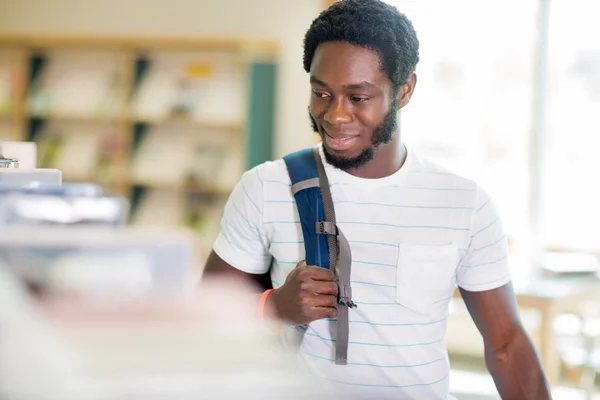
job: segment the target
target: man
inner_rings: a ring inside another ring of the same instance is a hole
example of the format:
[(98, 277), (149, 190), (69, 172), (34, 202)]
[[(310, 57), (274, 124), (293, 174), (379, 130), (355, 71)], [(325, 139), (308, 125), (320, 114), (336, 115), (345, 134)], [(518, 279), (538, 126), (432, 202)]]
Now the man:
[(309, 113), (313, 128), (323, 140), (319, 148), (330, 183), (338, 224), (351, 244), (353, 301), (359, 306), (350, 310), (350, 331), (347, 366), (334, 364), (336, 301), (337, 287), (331, 271), (305, 264), (302, 232), (284, 161), (267, 162), (245, 173), (230, 197), (224, 213), (221, 232), (206, 265), (207, 272), (225, 271), (248, 278), (270, 272), (270, 281), (275, 289), (262, 297), (278, 319), (286, 322), (281, 336), (293, 339), (299, 325), (308, 324), (298, 350), (301, 359), (315, 375), (323, 379), (333, 390), (363, 392), (366, 399), (446, 399), (449, 395), (449, 369), (445, 339), (449, 302), (457, 284), (484, 341), (487, 364), (503, 399), (549, 399), (549, 390), (537, 356), (518, 318), (507, 263), (507, 243), (498, 213), (488, 194), (478, 184), (453, 174), (414, 153), (402, 143), (396, 120), (397, 111), (407, 105), (416, 87), (415, 68), (419, 59), (419, 44), (414, 29), (406, 17), (391, 6), (377, 0), (344, 0), (333, 5), (313, 21), (304, 39), (304, 69), (309, 73), (312, 90)]

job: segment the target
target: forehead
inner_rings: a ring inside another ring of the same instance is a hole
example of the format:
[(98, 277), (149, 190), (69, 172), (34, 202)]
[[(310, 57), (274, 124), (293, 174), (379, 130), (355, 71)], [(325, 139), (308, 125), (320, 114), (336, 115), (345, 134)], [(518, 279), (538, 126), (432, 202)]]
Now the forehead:
[(361, 82), (368, 82), (382, 88), (391, 84), (387, 76), (381, 69), (381, 61), (379, 55), (374, 51), (364, 47), (358, 46), (345, 42), (330, 41), (321, 44), (317, 47), (312, 61), (310, 73), (312, 77), (316, 78), (330, 85), (349, 85)]

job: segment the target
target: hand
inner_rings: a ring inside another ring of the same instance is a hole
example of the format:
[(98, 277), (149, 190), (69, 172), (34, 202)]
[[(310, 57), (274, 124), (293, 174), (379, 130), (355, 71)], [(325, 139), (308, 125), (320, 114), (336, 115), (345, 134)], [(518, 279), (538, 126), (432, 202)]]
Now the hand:
[(302, 260), (288, 276), (283, 286), (273, 291), (268, 299), (279, 318), (288, 323), (295, 325), (303, 325), (319, 319), (328, 318), (335, 318), (337, 314), (336, 306), (337, 302), (338, 288), (334, 273), (330, 270), (314, 266), (308, 266)]

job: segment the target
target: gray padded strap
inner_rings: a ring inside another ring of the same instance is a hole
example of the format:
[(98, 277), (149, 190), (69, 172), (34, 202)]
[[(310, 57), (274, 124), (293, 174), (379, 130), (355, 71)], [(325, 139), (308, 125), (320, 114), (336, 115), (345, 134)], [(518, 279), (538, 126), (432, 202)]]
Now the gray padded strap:
[(299, 191), (312, 187), (319, 187), (319, 178), (313, 178), (302, 181), (296, 183), (296, 184), (292, 185), (292, 194), (294, 195)]
[(346, 238), (336, 225), (335, 212), (332, 198), (326, 173), (319, 153), (316, 147), (314, 153), (318, 170), (321, 193), (323, 201), (326, 221), (322, 222), (317, 222), (316, 231), (319, 234), (327, 234), (330, 253), (330, 265), (334, 272), (338, 281), (339, 294), (338, 297), (338, 304), (336, 350), (335, 361), (337, 365), (347, 365), (347, 358), (349, 334), (349, 308), (353, 308), (357, 306), (352, 302), (351, 279), (351, 264), (352, 260), (350, 247)]
[(349, 308), (353, 308), (357, 306), (352, 302), (351, 277), (351, 266), (352, 260), (350, 246), (342, 231), (338, 227), (339, 249), (340, 256), (338, 261), (339, 271), (338, 282), (339, 280), (339, 303), (337, 319), (337, 333), (335, 361), (337, 365), (347, 365), (347, 360), (349, 333)]

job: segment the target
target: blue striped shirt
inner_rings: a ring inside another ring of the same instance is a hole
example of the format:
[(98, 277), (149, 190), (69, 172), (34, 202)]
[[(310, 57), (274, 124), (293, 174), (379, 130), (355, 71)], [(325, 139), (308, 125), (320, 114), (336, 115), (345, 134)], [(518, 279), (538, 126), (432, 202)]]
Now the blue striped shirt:
[[(366, 179), (355, 177), (326, 164), (338, 224), (350, 242), (352, 253), (352, 295), (359, 308), (350, 310), (350, 334), (347, 367), (334, 364), (335, 320), (318, 320), (310, 324), (297, 351), (306, 366), (334, 391), (364, 391), (368, 398), (396, 398), (447, 399), (449, 366), (445, 341), (449, 302), (456, 286), (472, 291), (488, 290), (507, 284), (510, 279), (507, 261), (507, 243), (498, 211), (487, 193), (476, 183), (456, 175), (415, 154), (409, 149), (405, 165), (393, 175), (379, 179)], [(221, 232), (214, 244), (214, 249), (221, 258), (236, 268), (249, 273), (264, 273), (270, 269), (274, 287), (282, 286), (288, 274), (304, 256), (303, 237), (287, 171), (283, 159), (260, 165), (244, 174), (225, 207)], [(300, 332), (294, 327), (287, 327), (282, 334), (287, 343), (296, 343)]]

